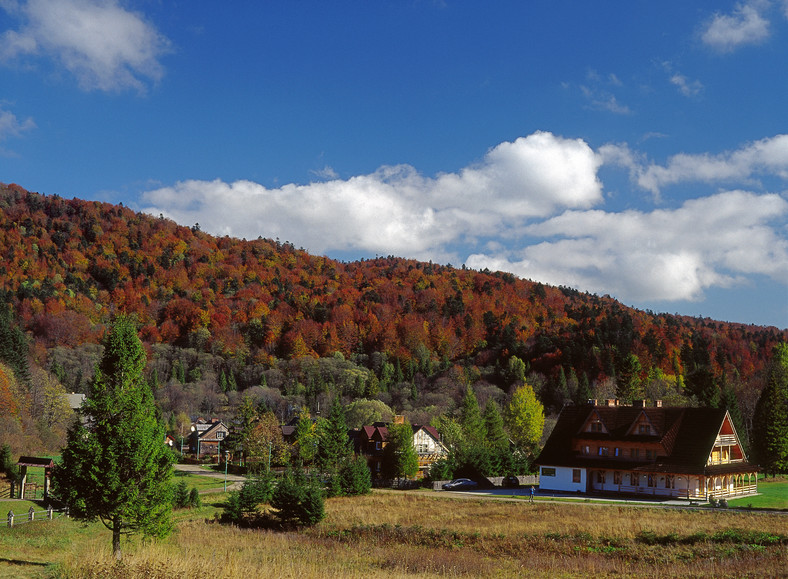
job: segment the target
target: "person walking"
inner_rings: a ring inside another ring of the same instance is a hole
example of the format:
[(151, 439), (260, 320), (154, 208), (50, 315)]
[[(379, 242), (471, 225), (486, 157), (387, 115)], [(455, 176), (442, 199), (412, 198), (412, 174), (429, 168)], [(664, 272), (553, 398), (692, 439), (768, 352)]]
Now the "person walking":
[(531, 485), (530, 490), (530, 494), (529, 503), (534, 503), (535, 487), (534, 485)]

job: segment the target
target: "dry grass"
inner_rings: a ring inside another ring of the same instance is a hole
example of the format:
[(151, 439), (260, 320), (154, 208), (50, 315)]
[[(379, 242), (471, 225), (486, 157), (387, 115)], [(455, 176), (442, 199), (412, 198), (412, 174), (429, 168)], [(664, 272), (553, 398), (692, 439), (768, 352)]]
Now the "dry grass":
[[(718, 511), (697, 512), (565, 504), (509, 502), (442, 498), (415, 493), (377, 492), (367, 497), (331, 499), (327, 504), (327, 519), (316, 528), (296, 533), (240, 529), (201, 520), (180, 521), (177, 533), (163, 543), (126, 546), (123, 565), (116, 565), (109, 556), (109, 536), (103, 533), (101, 545), (90, 539), (75, 547), (64, 558), (58, 576), (73, 578), (195, 577), (210, 569), (212, 577), (243, 578), (265, 574), (274, 577), (512, 577), (521, 575), (561, 577), (618, 575), (628, 577), (786, 576), (788, 565), (788, 539), (785, 535), (786, 516)], [(773, 533), (775, 541), (757, 544), (764, 533)]]

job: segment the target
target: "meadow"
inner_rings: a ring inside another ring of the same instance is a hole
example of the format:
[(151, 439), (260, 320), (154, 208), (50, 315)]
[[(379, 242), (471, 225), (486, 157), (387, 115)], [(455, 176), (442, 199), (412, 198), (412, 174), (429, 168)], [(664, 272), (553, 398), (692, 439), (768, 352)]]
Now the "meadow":
[(0, 576), (76, 578), (192, 577), (208, 573), (216, 577), (237, 578), (264, 573), (274, 577), (513, 577), (518, 575), (572, 577), (581, 575), (639, 577), (704, 576), (785, 576), (788, 568), (788, 539), (785, 514), (717, 509), (695, 511), (576, 503), (508, 501), (477, 498), (461, 498), (438, 492), (377, 491), (365, 497), (328, 499), (326, 519), (315, 528), (294, 532), (242, 529), (214, 522), (226, 497), (223, 493), (204, 495), (201, 509), (176, 511), (176, 532), (164, 542), (146, 542), (136, 538), (124, 544), (124, 561), (117, 565), (111, 557), (109, 533), (99, 524), (84, 525), (72, 520), (56, 520), (0, 530)]

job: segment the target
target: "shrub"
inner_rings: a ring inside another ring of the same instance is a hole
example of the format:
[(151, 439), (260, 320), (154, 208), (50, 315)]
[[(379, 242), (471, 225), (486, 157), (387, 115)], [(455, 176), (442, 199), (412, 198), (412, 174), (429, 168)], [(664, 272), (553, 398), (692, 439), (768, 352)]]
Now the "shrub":
[(269, 502), (273, 494), (274, 484), (273, 474), (267, 473), (265, 475), (246, 480), (240, 491), (235, 491), (230, 494), (225, 505), (222, 520), (238, 524), (245, 521), (251, 523), (246, 519), (254, 518), (258, 513), (258, 505)]
[(451, 480), (454, 474), (451, 463), (446, 459), (439, 459), (430, 466), (428, 477), (431, 481)]
[(173, 507), (177, 509), (180, 508), (186, 508), (189, 504), (189, 493), (186, 482), (185, 480), (181, 480), (174, 486), (173, 493)]
[(201, 508), (201, 501), (197, 487), (193, 487), (189, 493), (188, 500), (188, 504), (189, 508)]
[(346, 461), (340, 470), (339, 475), (340, 487), (343, 493), (347, 495), (362, 495), (370, 492), (372, 485), (371, 473), (365, 459), (360, 456), (356, 456)]
[(272, 496), (270, 504), (276, 511), (276, 516), (283, 525), (312, 526), (320, 522), (325, 516), (323, 492), (316, 481), (307, 479), (301, 472), (290, 472), (281, 479)]

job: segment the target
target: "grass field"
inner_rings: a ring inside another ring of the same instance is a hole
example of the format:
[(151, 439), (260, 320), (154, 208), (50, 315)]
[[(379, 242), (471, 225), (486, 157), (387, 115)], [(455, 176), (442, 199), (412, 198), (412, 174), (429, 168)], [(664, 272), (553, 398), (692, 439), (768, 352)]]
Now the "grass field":
[(788, 568), (788, 515), (718, 510), (695, 511), (541, 502), (531, 505), (521, 501), (451, 498), (439, 493), (379, 491), (365, 497), (331, 499), (326, 503), (327, 517), (318, 527), (298, 532), (278, 532), (235, 528), (213, 522), (226, 497), (223, 493), (204, 495), (202, 509), (176, 511), (176, 532), (164, 542), (124, 541), (124, 562), (118, 567), (110, 557), (110, 534), (99, 524), (83, 525), (72, 520), (32, 523), (13, 529), (0, 528), (0, 576), (77, 578), (122, 577), (195, 577), (210, 572), (214, 577), (240, 578), (264, 574), (274, 577), (420, 577), (609, 576), (639, 577), (686, 576), (782, 576)]
[(788, 477), (783, 476), (774, 478), (759, 477), (758, 484), (758, 495), (756, 496), (730, 500), (728, 502), (730, 507), (743, 508), (778, 509), (788, 511)]

